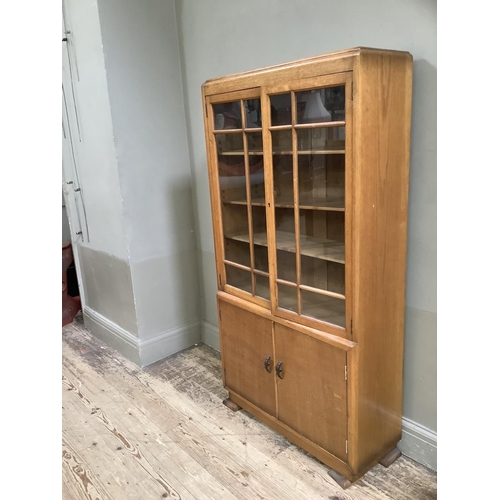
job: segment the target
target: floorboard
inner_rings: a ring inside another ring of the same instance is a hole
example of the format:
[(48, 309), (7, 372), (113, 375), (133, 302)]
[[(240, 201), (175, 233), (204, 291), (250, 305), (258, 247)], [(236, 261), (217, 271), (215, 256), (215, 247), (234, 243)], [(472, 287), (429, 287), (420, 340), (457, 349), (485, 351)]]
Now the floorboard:
[(387, 469), (378, 465), (345, 492), (328, 476), (326, 466), (244, 411), (231, 412), (221, 403), (228, 393), (222, 388), (220, 354), (202, 343), (145, 368), (141, 369), (93, 336), (84, 327), (80, 316), (63, 328), (62, 387), (63, 391), (62, 488), (64, 500), (96, 499), (105, 500), (139, 499), (228, 500), (240, 499), (281, 500), (429, 500), (437, 498), (437, 478), (434, 472), (403, 456)]

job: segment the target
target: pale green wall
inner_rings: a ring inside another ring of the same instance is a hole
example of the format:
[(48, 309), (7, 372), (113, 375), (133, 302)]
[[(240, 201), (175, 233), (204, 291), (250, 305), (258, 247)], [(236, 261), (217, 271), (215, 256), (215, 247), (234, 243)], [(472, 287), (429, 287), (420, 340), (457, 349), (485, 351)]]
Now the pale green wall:
[(401, 1), (397, 0), (368, 0), (346, 1), (318, 0), (206, 0), (202, 2), (193, 0), (177, 0), (176, 4), (184, 80), (195, 203), (202, 296), (202, 319), (212, 325), (217, 325), (215, 294), (216, 288), (213, 242), (200, 87), (208, 79), (357, 46), (367, 46), (410, 51), (414, 58), (413, 102), (407, 278), (407, 316), (405, 336), (404, 416), (431, 430), (436, 431), (436, 137), (436, 4), (430, 0)]

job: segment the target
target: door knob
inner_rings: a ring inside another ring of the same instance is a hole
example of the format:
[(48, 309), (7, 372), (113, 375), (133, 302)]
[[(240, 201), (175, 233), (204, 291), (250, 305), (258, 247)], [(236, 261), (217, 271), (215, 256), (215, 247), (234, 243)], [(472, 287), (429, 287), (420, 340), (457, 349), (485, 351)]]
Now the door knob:
[(276, 372), (277, 376), (281, 379), (283, 379), (283, 370), (282, 365), (283, 365), (282, 361), (279, 361), (276, 366)]
[(271, 373), (272, 370), (271, 365), (271, 358), (269, 354), (265, 359), (264, 364), (265, 368), (268, 373)]

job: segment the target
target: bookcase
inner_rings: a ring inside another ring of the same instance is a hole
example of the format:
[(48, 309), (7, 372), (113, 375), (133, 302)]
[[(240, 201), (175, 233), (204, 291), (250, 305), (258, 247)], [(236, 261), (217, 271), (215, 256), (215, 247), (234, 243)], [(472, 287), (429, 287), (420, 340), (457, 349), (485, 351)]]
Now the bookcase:
[(379, 462), (389, 466), (399, 455), (397, 444), (401, 438), (404, 313), (412, 74), (412, 56), (407, 52), (360, 47), (207, 81), (202, 87), (203, 107), (216, 261), (223, 383), (229, 394), (225, 404), (236, 411), (241, 407), (328, 465), (331, 475), (345, 488)]

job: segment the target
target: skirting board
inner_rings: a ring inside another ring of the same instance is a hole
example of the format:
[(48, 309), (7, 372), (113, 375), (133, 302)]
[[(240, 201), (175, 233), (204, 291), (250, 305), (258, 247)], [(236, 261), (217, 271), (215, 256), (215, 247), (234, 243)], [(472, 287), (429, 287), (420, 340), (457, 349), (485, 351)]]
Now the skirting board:
[(202, 342), (207, 345), (220, 352), (220, 342), (219, 331), (217, 327), (205, 321), (201, 321), (202, 329), (201, 333), (202, 337)]
[[(435, 471), (437, 470), (437, 433), (428, 429), (413, 421), (403, 417), (402, 428), (402, 438), (398, 445), (398, 447), (403, 454), (429, 468)], [(202, 342), (219, 351), (220, 351), (220, 341), (218, 328), (210, 323), (202, 320)]]
[(429, 468), (437, 472), (437, 433), (409, 419), (403, 417), (402, 428), (402, 438), (398, 445), (398, 447), (403, 454)]
[(85, 326), (94, 335), (119, 352), (139, 366), (144, 367), (195, 344), (200, 341), (200, 323), (198, 322), (164, 332), (151, 339), (142, 340), (87, 306), (85, 306), (83, 311)]

